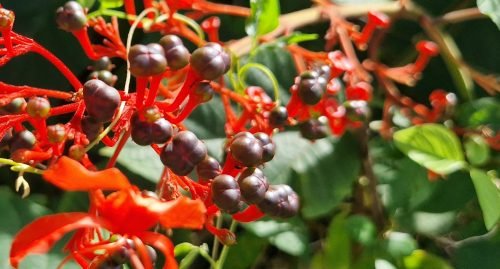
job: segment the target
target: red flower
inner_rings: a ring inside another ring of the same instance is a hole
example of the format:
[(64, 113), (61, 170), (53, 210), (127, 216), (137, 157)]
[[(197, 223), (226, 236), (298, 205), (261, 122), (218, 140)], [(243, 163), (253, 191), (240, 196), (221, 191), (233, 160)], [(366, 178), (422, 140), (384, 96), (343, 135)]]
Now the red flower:
[[(152, 268), (151, 261), (144, 244), (148, 244), (163, 252), (166, 258), (164, 268), (172, 269), (178, 267), (173, 255), (173, 245), (165, 235), (148, 231), (158, 223), (167, 228), (180, 228), (201, 229), (205, 221), (206, 210), (202, 201), (181, 197), (172, 201), (164, 201), (142, 194), (137, 187), (131, 185), (123, 174), (116, 168), (95, 172), (86, 170), (80, 163), (63, 156), (59, 161), (50, 167), (43, 175), (44, 179), (66, 190), (91, 191), (91, 208), (90, 213), (62, 213), (41, 217), (25, 227), (16, 235), (11, 248), (10, 257), (10, 262), (13, 267), (17, 268), (21, 260), (30, 253), (45, 253), (65, 234), (74, 230), (78, 230), (66, 248), (70, 251), (71, 257), (83, 267), (87, 268), (97, 261), (104, 260), (121, 248), (125, 247), (131, 256), (130, 260), (131, 264), (140, 263), (145, 268)], [(101, 229), (105, 229), (111, 233), (119, 235), (118, 240), (102, 238), (100, 234)], [(101, 189), (118, 190), (106, 196), (102, 193)], [(105, 254), (97, 255), (95, 250), (106, 250)], [(126, 239), (131, 238), (135, 244), (134, 248)], [(99, 242), (95, 244), (95, 231), (98, 235)]]

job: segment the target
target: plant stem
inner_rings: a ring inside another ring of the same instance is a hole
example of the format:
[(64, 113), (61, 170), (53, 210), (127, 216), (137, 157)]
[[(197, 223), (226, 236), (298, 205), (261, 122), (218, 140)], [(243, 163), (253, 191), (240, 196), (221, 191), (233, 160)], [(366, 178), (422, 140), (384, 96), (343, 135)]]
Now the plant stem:
[[(225, 244), (222, 250), (219, 258), (216, 263), (216, 268), (214, 269), (222, 269), (224, 266), (225, 261), (227, 257), (230, 246), (226, 245)], [(237, 226), (237, 222), (234, 220), (232, 220), (230, 227), (230, 231), (233, 232), (235, 231)]]
[[(212, 254), (211, 256), (212, 260), (216, 260), (219, 251), (219, 247), (220, 243), (216, 236), (214, 236), (214, 238), (212, 250)], [(216, 228), (219, 229), (221, 228), (223, 220), (223, 218), (220, 214), (219, 216), (217, 216), (216, 224)]]

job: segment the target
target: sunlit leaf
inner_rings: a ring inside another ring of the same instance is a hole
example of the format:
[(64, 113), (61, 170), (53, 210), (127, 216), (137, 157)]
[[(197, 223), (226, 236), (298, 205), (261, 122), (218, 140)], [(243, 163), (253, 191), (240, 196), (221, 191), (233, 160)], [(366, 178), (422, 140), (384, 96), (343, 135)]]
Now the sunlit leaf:
[(472, 169), (470, 173), (478, 198), (483, 214), (485, 225), (487, 229), (492, 229), (500, 220), (500, 191), (489, 176), (483, 171), (478, 169)]
[(99, 0), (100, 4), (101, 4), (101, 8), (104, 9), (117, 8), (123, 6), (124, 2), (124, 0)]
[(461, 169), (466, 166), (460, 142), (458, 138), (452, 131), (441, 125), (435, 124), (424, 124), (397, 131), (394, 135), (394, 141), (396, 146), (411, 159), (430, 170), (440, 174), (448, 174)]
[(488, 15), (499, 28), (500, 28), (500, 2), (496, 0), (477, 0), (477, 5), (479, 9), (483, 14)]
[(270, 32), (276, 28), (279, 24), (280, 7), (278, 0), (251, 0), (250, 3), (251, 10), (251, 14), (247, 22), (246, 27), (246, 31), (248, 35), (253, 36), (259, 36)]

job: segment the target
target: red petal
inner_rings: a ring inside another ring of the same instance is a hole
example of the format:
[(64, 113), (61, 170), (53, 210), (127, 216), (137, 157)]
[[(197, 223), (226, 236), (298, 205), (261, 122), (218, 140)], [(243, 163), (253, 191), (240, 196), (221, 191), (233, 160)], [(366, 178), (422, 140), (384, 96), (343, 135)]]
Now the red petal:
[(114, 168), (106, 169), (98, 172), (88, 170), (78, 162), (70, 158), (63, 156), (54, 164), (49, 167), (43, 174), (44, 179), (62, 189), (72, 191), (85, 191), (98, 189), (111, 190), (124, 189), (130, 187), (130, 184), (128, 180), (118, 169)]
[(239, 222), (251, 222), (259, 219), (263, 217), (265, 214), (258, 209), (255, 205), (250, 205), (249, 207), (242, 212), (238, 212), (238, 213), (232, 215), (233, 219)]
[(42, 217), (24, 227), (15, 237), (10, 250), (10, 262), (13, 267), (17, 268), (21, 260), (29, 253), (36, 253), (40, 254), (45, 253), (65, 234), (73, 230), (86, 227), (99, 227), (104, 225), (103, 222), (85, 213), (62, 213)]
[(172, 205), (166, 210), (163, 213), (160, 217), (160, 222), (164, 227), (171, 228), (180, 228), (197, 229), (201, 229), (205, 221), (206, 208), (201, 200), (193, 200), (186, 197), (179, 197), (181, 198), (172, 201), (166, 202)]
[(137, 236), (145, 243), (151, 245), (155, 248), (161, 251), (164, 255), (166, 260), (163, 269), (177, 269), (178, 267), (177, 261), (175, 260), (174, 253), (174, 246), (168, 238), (161, 234), (150, 232), (143, 232)]

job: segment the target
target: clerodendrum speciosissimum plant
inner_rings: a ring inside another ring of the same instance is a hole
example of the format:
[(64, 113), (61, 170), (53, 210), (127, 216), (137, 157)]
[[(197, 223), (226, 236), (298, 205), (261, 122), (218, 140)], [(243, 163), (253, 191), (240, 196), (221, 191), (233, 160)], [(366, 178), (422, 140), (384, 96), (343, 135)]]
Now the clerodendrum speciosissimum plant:
[[(16, 57), (34, 51), (53, 64), (67, 79), (73, 87), (72, 92), (0, 83), (0, 127), (1, 147), (10, 150), (11, 158), (1, 160), (19, 173), (15, 189), (23, 188), (24, 196), (29, 195), (29, 185), (23, 177), (23, 173), (39, 173), (48, 182), (67, 191), (88, 191), (90, 198), (89, 213), (63, 213), (45, 216), (28, 225), (15, 237), (10, 254), (11, 266), (18, 267), (22, 258), (31, 253), (45, 253), (66, 233), (77, 230), (66, 247), (68, 256), (84, 268), (116, 268), (127, 262), (136, 268), (153, 268), (156, 248), (167, 258), (163, 268), (177, 268), (172, 243), (164, 234), (152, 231), (155, 227), (199, 229), (205, 228), (225, 244), (234, 243), (234, 234), (229, 230), (216, 227), (212, 221), (220, 212), (229, 213), (236, 222), (251, 222), (266, 215), (278, 218), (288, 218), (299, 212), (299, 197), (288, 185), (270, 185), (261, 168), (275, 156), (273, 135), (288, 126), (298, 126), (303, 137), (313, 141), (332, 135), (341, 136), (348, 130), (366, 130), (373, 92), (373, 75), (384, 90), (385, 98), (381, 124), (377, 130), (383, 137), (390, 138), (394, 132), (390, 117), (396, 111), (405, 115), (414, 125), (443, 122), (456, 102), (455, 94), (439, 90), (433, 91), (429, 98), (431, 107), (424, 106), (399, 93), (396, 83), (413, 86), (431, 58), (439, 53), (438, 43), (422, 40), (415, 45), (419, 54), (414, 63), (396, 67), (389, 67), (371, 58), (364, 61), (359, 60), (355, 50), (366, 50), (376, 30), (390, 27), (390, 18), (382, 12), (366, 10), (367, 23), (362, 30), (344, 18), (335, 5), (325, 1), (316, 1), (318, 7), (311, 9), (315, 15), (321, 14), (331, 22), (326, 37), (326, 52), (316, 52), (305, 49), (289, 39), (277, 39), (295, 26), (282, 25), (261, 31), (271, 32), (261, 37), (260, 42), (285, 41), (284, 49), (292, 55), (298, 75), (290, 89), (291, 97), (286, 105), (282, 105), (276, 80), (268, 68), (256, 63), (239, 64), (241, 56), (247, 53), (250, 42), (225, 43), (218, 39), (220, 20), (216, 17), (208, 17), (199, 26), (195, 20), (207, 14), (225, 14), (252, 18), (258, 22), (257, 7), (247, 8), (217, 4), (201, 0), (191, 1), (143, 1), (145, 9), (138, 15), (133, 0), (124, 0), (124, 12), (102, 8), (90, 13), (77, 2), (70, 1), (55, 11), (58, 27), (76, 36), (88, 58), (96, 61), (89, 79), (84, 84), (55, 56), (33, 40), (13, 31), (14, 11), (0, 8), (0, 67)], [(211, 100), (215, 93), (221, 96), (226, 119), (224, 128), (227, 138), (223, 165), (208, 154), (205, 144), (182, 124), (196, 107)], [(155, 192), (139, 190), (114, 166), (122, 148), (129, 137), (138, 145), (152, 147), (165, 166), (161, 179)], [(86, 153), (99, 142), (109, 147), (117, 146), (105, 170), (98, 171)], [(274, 83), (274, 101), (263, 88), (245, 85), (245, 76), (250, 68), (258, 69)], [(117, 78), (112, 72), (112, 58), (120, 58), (127, 61), (128, 70), (124, 89), (113, 88)], [(131, 45), (132, 35), (136, 29), (164, 34), (158, 43)], [(126, 44), (121, 41), (117, 18), (128, 20), (131, 25)], [(494, 149), (500, 148), (498, 135), (484, 134), (487, 143)], [(72, 115), (68, 122), (48, 125), (46, 120), (61, 115)], [(89, 36), (90, 29), (104, 39), (101, 44), (93, 44)], [(388, 8), (390, 13), (405, 8), (403, 1)], [(199, 47), (191, 52), (185, 47), (182, 38)], [(446, 171), (425, 166), (433, 173), (446, 175)], [(135, 77), (135, 91), (130, 92), (130, 75)], [(222, 78), (227, 73), (234, 92)], [(188, 176), (195, 170), (197, 181)], [(183, 16), (178, 10), (193, 11)], [(108, 22), (102, 16), (111, 16)]]

